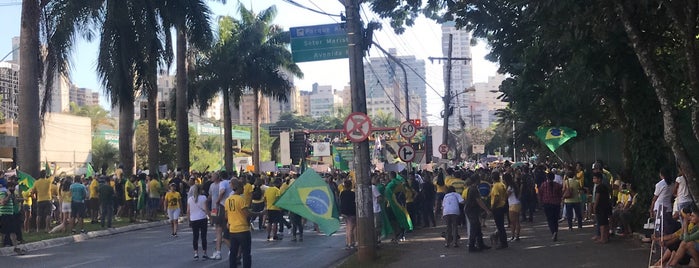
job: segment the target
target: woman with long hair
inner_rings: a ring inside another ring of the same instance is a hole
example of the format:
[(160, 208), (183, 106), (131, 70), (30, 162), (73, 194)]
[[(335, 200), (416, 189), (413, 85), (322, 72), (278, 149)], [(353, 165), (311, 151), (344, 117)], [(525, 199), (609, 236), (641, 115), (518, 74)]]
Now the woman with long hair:
[(519, 215), (521, 211), (520, 192), (520, 188), (518, 184), (514, 180), (510, 173), (505, 173), (502, 177), (507, 188), (506, 189), (508, 197), (509, 210), (508, 210), (510, 222), (509, 227), (510, 225), (512, 236), (510, 241), (519, 241), (521, 228)]
[(356, 221), (356, 210), (355, 193), (352, 191), (353, 187), (351, 180), (348, 179), (344, 181), (344, 188), (340, 195), (340, 212), (343, 217), (345, 221), (346, 227), (346, 245), (345, 250), (353, 249), (357, 246), (355, 245), (356, 237), (355, 239)]
[(62, 229), (63, 232), (67, 232), (67, 231), (72, 229), (72, 223), (70, 219), (71, 211), (71, 202), (72, 197), (70, 187), (72, 183), (72, 179), (70, 177), (66, 177), (61, 183), (59, 194), (59, 196), (61, 207), (61, 214), (62, 218), (61, 219), (62, 223), (61, 224), (62, 228), (55, 229), (58, 231), (58, 229)]
[(195, 184), (191, 186), (190, 194), (192, 192), (187, 201), (187, 217), (190, 222), (190, 226), (193, 231), (193, 241), (194, 259), (199, 260), (198, 249), (198, 242), (201, 236), (201, 241), (203, 252), (202, 260), (208, 259), (207, 252), (207, 216), (209, 212), (207, 204), (207, 196), (201, 195), (200, 184)]

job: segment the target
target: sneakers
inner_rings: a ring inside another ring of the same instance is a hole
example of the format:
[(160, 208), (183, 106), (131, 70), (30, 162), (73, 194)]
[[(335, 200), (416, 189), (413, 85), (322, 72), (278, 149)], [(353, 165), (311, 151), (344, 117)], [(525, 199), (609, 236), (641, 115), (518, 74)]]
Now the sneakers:
[(213, 255), (212, 254), (212, 259), (219, 260), (221, 259), (221, 255), (220, 251), (215, 251)]
[(208, 260), (209, 258), (205, 253), (202, 257), (202, 260)]
[(194, 257), (193, 257), (196, 262), (197, 260), (198, 262), (199, 258), (198, 254), (194, 254)]
[(554, 232), (552, 237), (552, 241), (555, 242), (559, 241), (558, 240), (558, 237), (557, 236), (558, 232)]

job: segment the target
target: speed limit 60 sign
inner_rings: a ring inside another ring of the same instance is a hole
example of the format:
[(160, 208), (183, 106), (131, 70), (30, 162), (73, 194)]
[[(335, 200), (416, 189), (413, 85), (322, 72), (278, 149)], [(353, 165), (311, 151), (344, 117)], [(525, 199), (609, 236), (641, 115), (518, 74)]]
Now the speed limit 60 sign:
[(406, 139), (410, 139), (416, 135), (417, 130), (415, 126), (412, 122), (408, 121), (403, 121), (399, 127), (399, 131), (400, 135)]

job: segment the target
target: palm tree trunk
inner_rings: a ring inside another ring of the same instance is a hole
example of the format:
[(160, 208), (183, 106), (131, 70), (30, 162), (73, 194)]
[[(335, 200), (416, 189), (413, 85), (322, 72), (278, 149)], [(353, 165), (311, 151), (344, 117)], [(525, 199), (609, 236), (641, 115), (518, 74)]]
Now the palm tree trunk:
[(123, 165), (124, 176), (127, 177), (135, 173), (135, 168), (134, 149), (133, 145), (134, 139), (134, 102), (126, 102), (120, 104), (119, 115), (119, 146), (120, 160)]
[(148, 158), (149, 172), (157, 172), (159, 164), (159, 144), (158, 115), (158, 110), (157, 89), (148, 89), (148, 110), (147, 114), (148, 124)]
[(23, 0), (22, 5), (20, 43), (19, 105), (19, 112), (18, 117), (19, 121), (18, 150), (18, 166), (25, 172), (34, 177), (39, 177), (40, 161), (40, 144), (41, 126), (39, 110), (39, 83), (38, 79), (41, 75), (39, 68), (40, 64), (39, 55), (39, 28), (40, 8), (39, 1), (35, 0)]
[(233, 172), (233, 162), (232, 139), (232, 130), (231, 111), (229, 94), (228, 90), (223, 90), (223, 101), (224, 133), (224, 163), (226, 171)]
[(259, 98), (260, 94), (259, 90), (254, 90), (254, 120), (252, 129), (253, 141), (253, 158), (254, 172), (259, 174), (260, 160), (260, 145), (259, 132), (260, 122), (259, 118), (260, 114), (260, 102)]
[(187, 71), (186, 58), (187, 46), (185, 29), (177, 29), (176, 58), (176, 128), (177, 130), (176, 141), (178, 153), (177, 158), (178, 167), (185, 173), (189, 173), (189, 140), (188, 117), (187, 115), (188, 111), (187, 102), (188, 98), (187, 93)]

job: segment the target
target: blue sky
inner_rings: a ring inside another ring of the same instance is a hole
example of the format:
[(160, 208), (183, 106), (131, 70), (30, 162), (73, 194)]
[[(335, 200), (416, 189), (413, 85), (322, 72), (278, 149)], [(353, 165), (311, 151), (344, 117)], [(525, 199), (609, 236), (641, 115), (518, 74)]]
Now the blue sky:
[[(396, 48), (399, 55), (413, 55), (426, 61), (427, 82), (443, 94), (442, 66), (438, 62), (430, 63), (427, 56), (441, 57), (441, 31), (439, 25), (429, 20), (422, 18), (417, 20), (416, 24), (401, 35), (394, 34), (388, 23), (383, 22), (384, 29), (376, 33), (374, 39), (384, 48)], [(258, 0), (236, 1), (228, 0), (226, 6), (214, 0), (209, 2), (215, 16), (226, 15), (237, 17), (237, 8), (240, 2), (256, 11), (264, 9), (272, 5), (276, 5), (278, 12), (275, 23), (285, 28), (301, 26), (334, 23), (339, 22), (339, 18), (314, 13), (292, 5), (282, 0)], [(347, 59), (302, 63), (298, 63), (305, 75), (303, 80), (295, 79), (296, 86), (302, 90), (310, 90), (312, 84), (331, 85), (337, 89), (341, 89), (349, 83), (349, 65)], [(71, 79), (76, 86), (89, 88), (95, 91), (102, 91), (95, 69), (97, 50), (97, 44), (80, 40), (73, 54)], [(11, 51), (11, 37), (19, 35), (20, 23), (21, 5), (12, 5), (20, 0), (0, 0), (0, 36), (0, 57)], [(483, 58), (487, 52), (486, 44), (481, 41), (477, 46), (472, 47), (474, 82), (486, 82), (488, 77), (495, 74), (497, 66)], [(296, 2), (311, 8), (333, 14), (344, 12), (344, 7), (339, 1), (329, 0), (297, 0)], [(436, 93), (428, 88), (427, 105), (429, 114), (438, 115), (442, 107), (441, 101)], [(362, 17), (377, 20), (378, 16), (373, 15), (368, 8), (363, 8)], [(377, 49), (371, 49), (369, 57), (376, 57), (382, 55)], [(441, 125), (438, 117), (430, 116), (428, 121)], [(102, 97), (102, 106), (107, 106), (106, 98)]]

